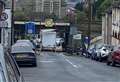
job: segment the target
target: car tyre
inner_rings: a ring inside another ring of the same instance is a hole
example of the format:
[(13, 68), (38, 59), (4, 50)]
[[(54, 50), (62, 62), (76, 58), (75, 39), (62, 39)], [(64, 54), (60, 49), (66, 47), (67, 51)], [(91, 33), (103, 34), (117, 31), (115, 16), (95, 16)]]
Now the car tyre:
[(116, 66), (115, 62), (113, 60), (111, 63), (112, 66)]
[(37, 63), (35, 63), (31, 66), (37, 67)]
[(108, 61), (107, 60), (107, 65), (110, 65), (112, 63)]

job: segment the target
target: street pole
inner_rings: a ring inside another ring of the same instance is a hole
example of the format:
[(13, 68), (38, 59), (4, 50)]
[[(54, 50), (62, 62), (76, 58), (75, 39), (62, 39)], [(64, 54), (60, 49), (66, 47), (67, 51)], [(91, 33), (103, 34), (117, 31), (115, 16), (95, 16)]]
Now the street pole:
[(88, 40), (88, 49), (90, 45), (91, 33), (91, 27), (92, 15), (92, 9), (91, 0), (88, 0), (88, 30), (87, 34), (89, 42)]
[(15, 44), (14, 43), (14, 0), (12, 0), (12, 11), (11, 9), (12, 13), (12, 22), (11, 33), (12, 37), (11, 35), (11, 45)]

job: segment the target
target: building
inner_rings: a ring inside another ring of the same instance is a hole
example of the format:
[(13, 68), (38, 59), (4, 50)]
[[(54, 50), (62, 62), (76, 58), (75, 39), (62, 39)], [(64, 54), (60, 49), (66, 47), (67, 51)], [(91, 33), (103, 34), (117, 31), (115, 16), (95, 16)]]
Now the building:
[(63, 18), (66, 14), (66, 7), (67, 3), (66, 5), (66, 0), (16, 0), (15, 5), (15, 10), (18, 11), (19, 10), (24, 12), (29, 15), (26, 16), (31, 17), (30, 13), (31, 13), (33, 17), (34, 14), (34, 17), (33, 18), (38, 20), (39, 22), (40, 19), (44, 19), (43, 20), (47, 17), (45, 16), (50, 16), (50, 18), (52, 14), (54, 18), (54, 16), (55, 16), (59, 18)]
[(112, 32), (111, 34), (112, 30), (112, 12), (110, 7), (102, 17), (102, 32), (103, 42), (104, 44), (108, 44), (111, 45), (112, 37)]
[(113, 4), (112, 13), (112, 45), (119, 45), (120, 43), (120, 2), (115, 2), (114, 6)]
[(114, 0), (113, 3), (112, 7), (110, 7), (102, 18), (102, 29), (103, 43), (108, 44), (110, 44), (116, 46), (120, 44), (120, 1), (118, 0), (119, 1), (115, 0), (117, 1)]
[(41, 12), (49, 14), (54, 14), (60, 18), (64, 17), (65, 16), (66, 8), (66, 0), (36, 0), (36, 12)]

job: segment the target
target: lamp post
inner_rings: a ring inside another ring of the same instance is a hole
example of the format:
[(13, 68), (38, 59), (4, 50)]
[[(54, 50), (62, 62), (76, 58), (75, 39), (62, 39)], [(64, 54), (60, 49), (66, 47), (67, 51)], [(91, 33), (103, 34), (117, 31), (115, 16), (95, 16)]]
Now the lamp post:
[(89, 0), (87, 1), (88, 5), (88, 30), (87, 34), (88, 38), (88, 49), (90, 45), (91, 33), (91, 29), (92, 17), (92, 7), (94, 6), (92, 6), (95, 1), (96, 0)]
[(11, 36), (12, 34), (11, 39), (11, 45), (14, 44), (14, 0), (12, 0), (12, 11), (11, 9), (12, 13), (12, 24), (11, 33), (12, 33)]
[[(5, 3), (4, 2), (0, 0), (0, 22), (1, 20), (1, 16), (3, 12), (5, 9)], [(4, 28), (2, 27), (0, 28), (1, 30), (1, 42), (4, 47), (4, 41), (5, 43), (4, 38), (5, 38), (4, 35)]]

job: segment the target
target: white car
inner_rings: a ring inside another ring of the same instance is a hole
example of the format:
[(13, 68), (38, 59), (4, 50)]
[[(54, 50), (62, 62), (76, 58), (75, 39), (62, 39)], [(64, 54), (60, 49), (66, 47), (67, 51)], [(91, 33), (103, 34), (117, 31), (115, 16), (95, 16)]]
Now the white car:
[(101, 61), (106, 60), (110, 52), (110, 50), (107, 46), (103, 46), (97, 50), (97, 56), (99, 61)]
[(4, 50), (1, 44), (0, 46), (0, 82), (24, 82), (23, 76), (21, 74), (21, 72), (20, 72), (18, 67), (13, 57), (12, 58), (12, 54), (11, 56), (10, 53)]

